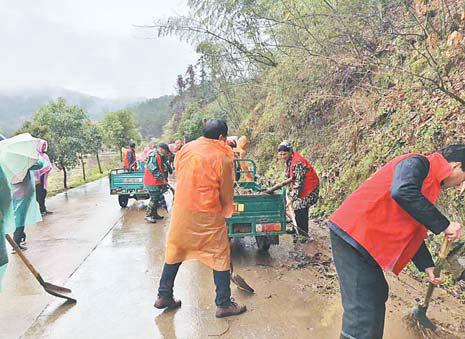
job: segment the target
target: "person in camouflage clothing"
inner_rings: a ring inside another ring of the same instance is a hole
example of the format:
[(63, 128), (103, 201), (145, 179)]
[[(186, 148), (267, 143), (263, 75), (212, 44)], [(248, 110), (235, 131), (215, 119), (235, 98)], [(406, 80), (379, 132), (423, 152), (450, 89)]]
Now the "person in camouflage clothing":
[(166, 156), (169, 152), (169, 148), (167, 144), (161, 142), (156, 149), (149, 153), (144, 172), (144, 187), (149, 193), (150, 201), (147, 207), (145, 220), (152, 223), (156, 223), (156, 221), (164, 218), (158, 214), (157, 210), (160, 204), (162, 194), (166, 191), (167, 183), (167, 179), (168, 165), (166, 161)]
[(286, 164), (286, 176), (290, 180), (290, 192), (287, 194), (291, 202), (291, 206), (294, 211), (299, 235), (301, 236), (300, 241), (303, 243), (308, 241), (309, 237), (308, 231), (309, 223), (309, 208), (317, 203), (319, 196), (319, 179), (312, 165), (302, 156), (298, 152), (294, 151), (289, 141), (285, 140), (278, 146), (278, 155)]
[[(164, 155), (162, 155), (162, 161), (165, 166), (165, 178), (167, 182), (168, 180), (168, 176), (172, 174), (173, 173), (172, 162), (173, 155), (170, 150), (169, 152)], [(168, 208), (164, 194), (170, 189), (169, 185), (168, 184), (161, 188), (159, 199), (159, 204), (158, 206), (168, 211)]]

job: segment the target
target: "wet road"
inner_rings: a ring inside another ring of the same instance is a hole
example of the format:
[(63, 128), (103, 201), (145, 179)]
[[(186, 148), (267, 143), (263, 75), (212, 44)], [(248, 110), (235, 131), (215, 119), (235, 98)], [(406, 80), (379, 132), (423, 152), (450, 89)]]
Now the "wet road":
[[(214, 288), (212, 271), (196, 262), (189, 262), (182, 265), (176, 281), (175, 294), (184, 303), (180, 309), (173, 311), (162, 311), (152, 308), (164, 257), (164, 245), (168, 220), (151, 225), (144, 222), (143, 202), (134, 202), (125, 210), (120, 209), (115, 198), (108, 195), (107, 181), (103, 180), (52, 198), (48, 203), (49, 208), (57, 212), (38, 225), (29, 229), (27, 254), (46, 280), (71, 288), (78, 301), (75, 305), (64, 304), (62, 300), (48, 296), (25, 269), (16, 256), (12, 256), (3, 291), (0, 295), (0, 338), (163, 338), (209, 338), (213, 337), (236, 338), (338, 338), (341, 313), (338, 294), (325, 292), (318, 284), (319, 272), (309, 269), (295, 270), (282, 267), (282, 263), (289, 258), (289, 253), (293, 246), (289, 236), (282, 237), (282, 244), (273, 247), (268, 254), (259, 254), (251, 241), (236, 241), (233, 245), (233, 257), (235, 268), (258, 292), (251, 296), (232, 286), (234, 298), (240, 303), (245, 303), (249, 310), (245, 315), (223, 319), (215, 319)], [(388, 326), (389, 338), (408, 338), (402, 332)]]

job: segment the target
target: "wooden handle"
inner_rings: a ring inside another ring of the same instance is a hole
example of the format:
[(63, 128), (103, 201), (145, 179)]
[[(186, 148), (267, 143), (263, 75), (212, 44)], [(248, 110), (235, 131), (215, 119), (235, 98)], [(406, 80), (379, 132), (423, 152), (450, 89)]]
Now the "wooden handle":
[(446, 235), (444, 235), (444, 239), (442, 243), (440, 251), (438, 255), (439, 259), (446, 259), (451, 249), (452, 241), (449, 240)]
[(11, 245), (24, 263), (34, 276), (39, 282), (42, 286), (45, 283), (40, 274), (36, 271), (34, 267), (29, 261), (24, 254), (20, 248), (16, 243), (11, 237), (10, 235), (6, 234), (5, 236), (10, 245)]
[(289, 178), (284, 181), (280, 183), (279, 183), (272, 187), (266, 190), (269, 193), (271, 193), (287, 185), (292, 182), (292, 178)]
[[(447, 256), (449, 253), (451, 248), (452, 242), (445, 236), (444, 235), (444, 239), (441, 245), (441, 247), (440, 251), (438, 255), (438, 259), (435, 265), (434, 272), (434, 276), (436, 277), (440, 277), (441, 272), (446, 261)], [(436, 286), (434, 284), (430, 283), (429, 284), (425, 299), (423, 307), (428, 308), (433, 292)]]
[(431, 299), (435, 286), (434, 284), (430, 283), (429, 282), (428, 288), (423, 305), (423, 307), (427, 309), (429, 305)]

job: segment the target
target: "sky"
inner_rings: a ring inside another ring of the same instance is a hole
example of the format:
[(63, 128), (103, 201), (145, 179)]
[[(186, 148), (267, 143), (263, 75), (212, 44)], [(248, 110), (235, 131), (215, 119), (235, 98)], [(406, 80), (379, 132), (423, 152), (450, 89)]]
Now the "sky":
[(0, 0), (0, 91), (18, 91), (56, 87), (64, 88), (106, 98), (150, 98), (173, 93), (177, 75), (184, 74), (188, 65), (196, 62), (197, 56), (192, 46), (179, 41), (176, 37), (158, 38), (153, 30), (138, 29), (133, 26), (152, 24), (154, 19), (185, 13), (187, 0)]

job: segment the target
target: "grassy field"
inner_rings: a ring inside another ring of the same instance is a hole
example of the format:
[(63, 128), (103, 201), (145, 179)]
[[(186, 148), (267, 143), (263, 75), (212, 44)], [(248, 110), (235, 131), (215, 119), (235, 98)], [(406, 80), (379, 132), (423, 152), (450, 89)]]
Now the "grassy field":
[[(82, 169), (80, 165), (68, 172), (68, 187), (71, 188), (77, 187), (86, 183), (94, 181), (107, 176), (110, 169), (117, 167), (120, 167), (121, 163), (120, 158), (118, 153), (103, 153), (99, 155), (103, 174), (100, 174), (97, 162), (95, 155), (89, 155), (84, 158), (85, 169), (86, 173), (86, 181), (83, 180)], [(64, 191), (63, 182), (63, 172), (56, 168), (55, 167), (49, 178), (48, 196), (52, 196)]]

